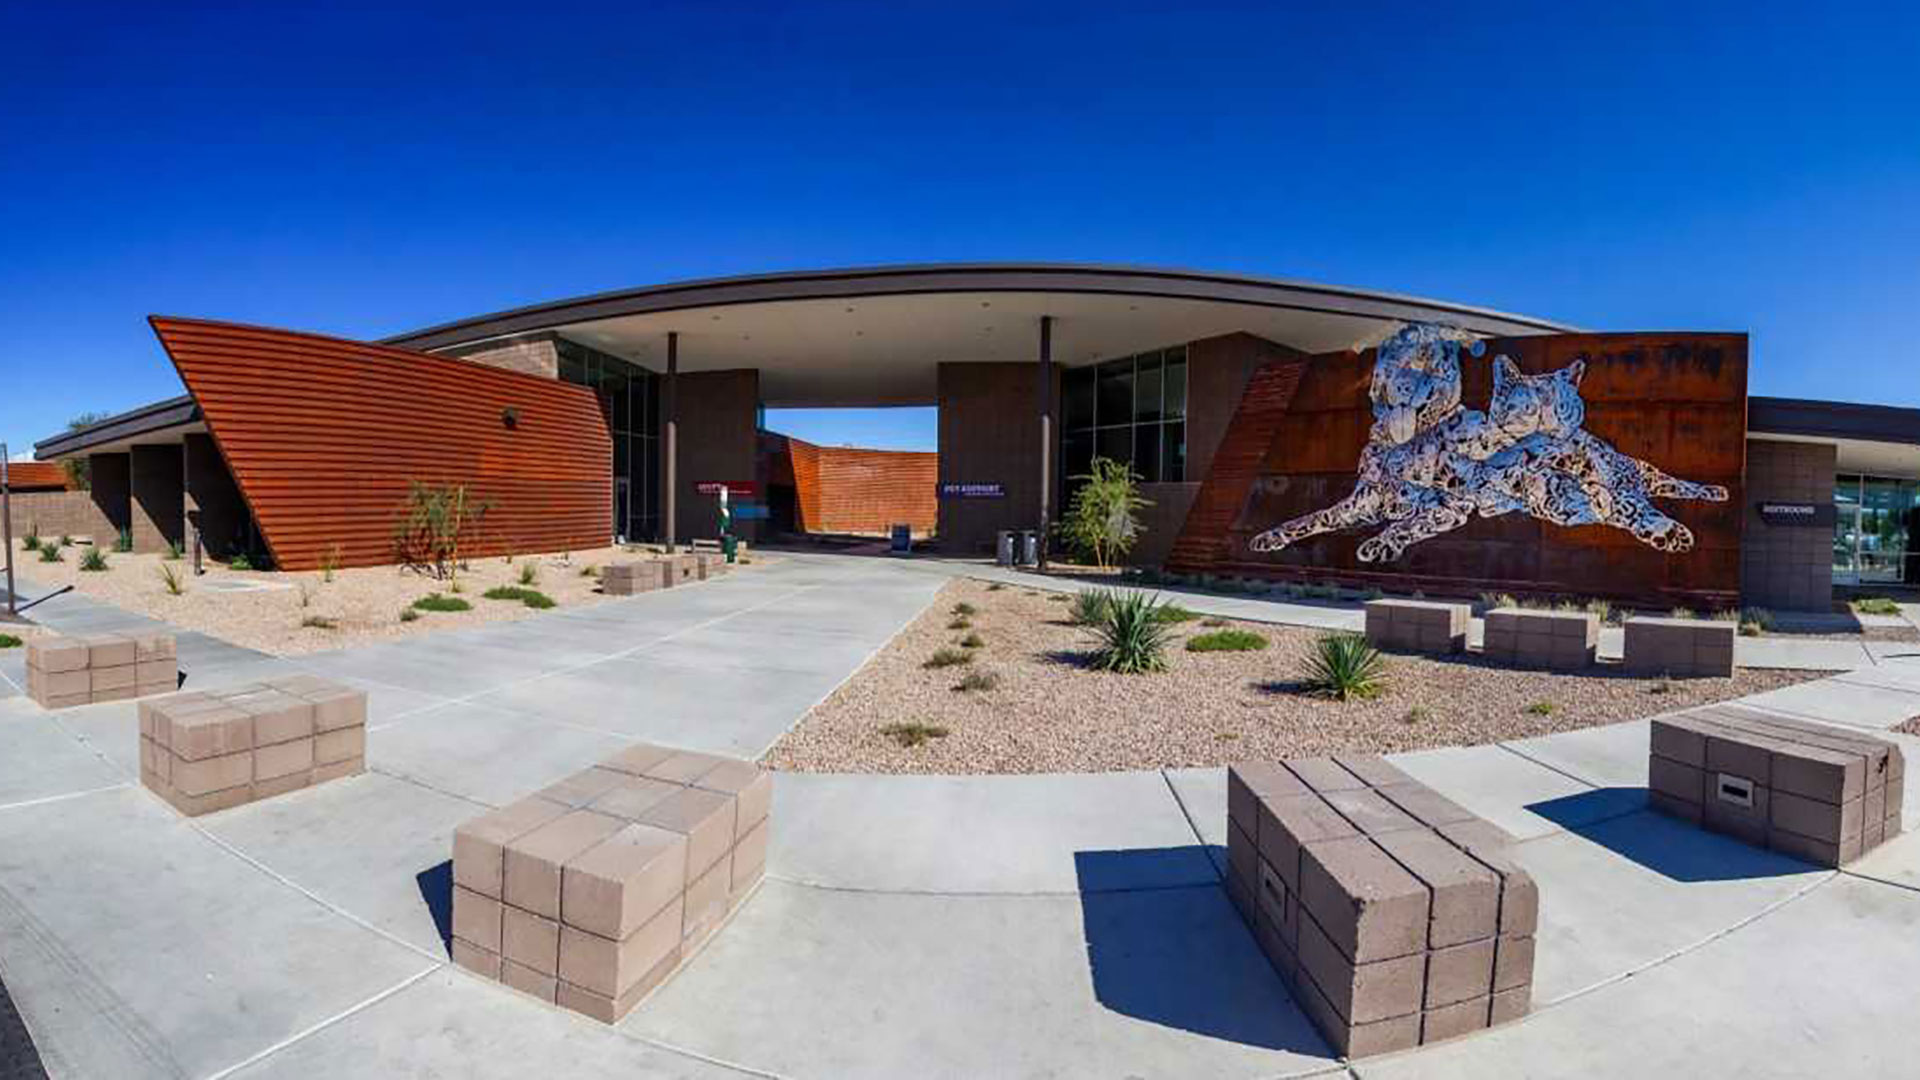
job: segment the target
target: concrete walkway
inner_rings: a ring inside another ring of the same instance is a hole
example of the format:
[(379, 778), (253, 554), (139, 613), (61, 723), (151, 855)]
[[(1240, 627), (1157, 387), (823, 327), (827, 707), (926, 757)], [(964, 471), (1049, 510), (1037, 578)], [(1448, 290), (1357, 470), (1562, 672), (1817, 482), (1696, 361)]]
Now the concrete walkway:
[[(189, 685), (298, 667), (360, 682), (374, 691), (368, 775), (187, 822), (133, 781), (134, 709), (110, 704), (47, 715), (17, 696), (0, 702), (0, 971), (55, 1076), (683, 1076), (1277, 1076), (1894, 1075), (1919, 1054), (1920, 838), (1902, 837), (1845, 874), (1822, 871), (1658, 818), (1644, 810), (1646, 724), (1625, 724), (1506, 744), (1399, 755), (1401, 767), (1522, 837), (1516, 855), (1540, 880), (1542, 917), (1534, 1015), (1521, 1024), (1351, 1069), (1331, 1056), (1260, 955), (1219, 888), (1225, 781), (1221, 770), (998, 777), (779, 776), (769, 880), (736, 920), (676, 979), (612, 1030), (469, 976), (446, 962), (448, 851), (454, 825), (637, 739), (756, 754), (929, 603), (943, 576), (881, 560), (794, 556), (717, 582), (499, 625), (290, 661), (235, 656), (190, 672)], [(1789, 714), (1878, 730), (1920, 712), (1920, 664), (1890, 661), (1753, 700)], [(76, 603), (72, 619), (111, 619)]]

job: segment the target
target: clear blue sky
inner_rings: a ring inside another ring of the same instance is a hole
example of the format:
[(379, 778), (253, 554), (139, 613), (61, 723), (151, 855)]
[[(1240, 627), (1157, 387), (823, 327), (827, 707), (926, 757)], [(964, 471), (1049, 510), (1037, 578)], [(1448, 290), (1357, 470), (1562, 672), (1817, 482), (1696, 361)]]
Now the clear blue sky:
[[(482, 5), (30, 3), (2, 0), (8, 62), (0, 67), (0, 437), (19, 445), (50, 434), (81, 410), (114, 411), (180, 392), (142, 317), (151, 312), (220, 317), (369, 338), (518, 304), (692, 276), (901, 261), (1025, 259), (1163, 264), (1297, 277), (1447, 298), (1607, 329), (1735, 329), (1753, 334), (1753, 392), (1920, 405), (1913, 346), (1903, 334), (1920, 302), (1920, 17), (1912, 6), (1623, 3), (1576, 5), (983, 3)], [(816, 441), (931, 448), (927, 410), (777, 423)]]

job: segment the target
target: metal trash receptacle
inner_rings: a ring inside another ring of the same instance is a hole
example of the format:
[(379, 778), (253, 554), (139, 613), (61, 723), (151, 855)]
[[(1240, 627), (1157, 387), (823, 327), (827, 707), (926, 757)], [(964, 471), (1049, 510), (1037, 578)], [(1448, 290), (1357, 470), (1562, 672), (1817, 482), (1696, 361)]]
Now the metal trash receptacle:
[(996, 561), (999, 566), (1008, 567), (1015, 565), (1016, 552), (1015, 541), (1015, 533), (1010, 530), (1000, 530), (997, 534), (996, 550), (997, 554)]
[(1037, 532), (1032, 530), (1022, 530), (1020, 534), (1020, 565), (1037, 566), (1039, 550)]
[(737, 563), (738, 539), (731, 535), (726, 535), (721, 538), (721, 546), (725, 563), (732, 564)]

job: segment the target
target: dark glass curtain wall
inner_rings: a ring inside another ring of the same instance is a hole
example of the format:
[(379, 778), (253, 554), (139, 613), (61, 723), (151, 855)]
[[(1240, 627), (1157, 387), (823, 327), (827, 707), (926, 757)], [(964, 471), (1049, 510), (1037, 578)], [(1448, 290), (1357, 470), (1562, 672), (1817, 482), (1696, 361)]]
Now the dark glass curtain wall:
[(658, 539), (660, 528), (657, 461), (659, 452), (659, 375), (624, 360), (562, 338), (557, 343), (560, 379), (597, 391), (613, 441), (614, 522), (616, 534), (629, 541)]

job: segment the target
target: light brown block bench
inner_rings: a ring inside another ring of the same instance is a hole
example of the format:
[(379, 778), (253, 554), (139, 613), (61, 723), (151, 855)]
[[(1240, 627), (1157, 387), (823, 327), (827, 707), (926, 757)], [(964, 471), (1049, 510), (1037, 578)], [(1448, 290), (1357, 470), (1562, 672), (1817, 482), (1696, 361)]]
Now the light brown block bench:
[(169, 633), (142, 635), (102, 634), (78, 636), (43, 634), (28, 638), (26, 663), (27, 691), (30, 698), (45, 709), (56, 709), (170, 693), (179, 688), (175, 637)]
[(1304, 1012), (1341, 1055), (1359, 1057), (1432, 1043), (1524, 1016), (1529, 1011), (1539, 893), (1530, 876), (1507, 856), (1512, 836), (1463, 809), (1375, 756), (1234, 765), (1229, 770), (1228, 893)]
[(751, 894), (763, 876), (770, 833), (771, 775), (747, 761), (637, 744), (586, 770), (460, 826), (453, 838), (453, 960), (470, 971), (607, 1023), (616, 1022), (679, 968)]
[(1904, 794), (1904, 756), (1898, 745), (1862, 733), (1780, 716), (1737, 705), (1715, 705), (1653, 719), (1650, 726), (1649, 801), (1652, 808), (1697, 825), (1822, 866), (1843, 867), (1900, 833)]
[(1733, 674), (1736, 624), (1732, 622), (1674, 618), (1633, 617), (1625, 621), (1623, 667), (1634, 674), (1682, 677), (1729, 677)]
[(139, 703), (140, 774), (143, 785), (188, 817), (213, 812), (364, 772), (367, 693), (311, 675), (290, 675), (217, 690), (183, 692)]
[(1398, 599), (1382, 599), (1367, 602), (1365, 606), (1366, 637), (1376, 647), (1393, 651), (1443, 654), (1462, 653), (1466, 648), (1470, 610), (1469, 605)]
[(666, 587), (673, 584), (668, 565), (664, 560), (642, 560), (633, 562), (610, 564), (603, 568), (601, 578), (603, 591), (609, 595), (633, 595)]
[(1592, 613), (1516, 608), (1500, 608), (1487, 611), (1484, 616), (1483, 656), (1488, 660), (1513, 666), (1557, 670), (1579, 670), (1592, 666), (1596, 658), (1599, 633), (1599, 618)]

